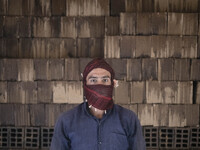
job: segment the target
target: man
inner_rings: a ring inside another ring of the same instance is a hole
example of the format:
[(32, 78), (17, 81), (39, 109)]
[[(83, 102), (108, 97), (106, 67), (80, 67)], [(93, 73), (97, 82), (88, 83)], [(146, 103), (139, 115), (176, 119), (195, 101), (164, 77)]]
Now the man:
[(113, 89), (116, 84), (116, 80), (114, 80), (114, 72), (110, 65), (106, 63), (104, 59), (97, 58), (88, 63), (83, 73), (83, 82), (84, 94), (85, 102), (79, 105), (73, 109), (61, 115), (56, 123), (51, 145), (51, 150), (145, 150), (145, 143), (144, 139), (142, 135), (142, 131), (140, 123), (135, 114), (135, 113), (116, 104), (114, 104), (112, 99)]

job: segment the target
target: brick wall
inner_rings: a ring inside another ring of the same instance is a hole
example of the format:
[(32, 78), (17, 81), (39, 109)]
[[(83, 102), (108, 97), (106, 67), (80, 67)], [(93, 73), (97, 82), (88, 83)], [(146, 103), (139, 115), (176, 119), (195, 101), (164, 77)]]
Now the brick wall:
[[(59, 114), (72, 108), (83, 101), (82, 79), (80, 75), (88, 62), (94, 57), (104, 57), (109, 64), (113, 67), (116, 73), (116, 77), (119, 81), (119, 87), (114, 90), (114, 99), (116, 103), (134, 111), (138, 116), (144, 129), (145, 136), (148, 148), (198, 148), (200, 143), (194, 141), (200, 137), (193, 137), (192, 133), (199, 134), (200, 79), (200, 0), (194, 0), (144, 0), (45, 0), (0, 0), (0, 123), (0, 148), (48, 148), (52, 134), (52, 129)], [(10, 136), (13, 131), (23, 135), (24, 143), (13, 143)], [(181, 132), (187, 133), (188, 138), (185, 146), (183, 142), (174, 142)], [(172, 143), (162, 143), (166, 134), (173, 134)], [(30, 134), (35, 135), (32, 142), (30, 142)], [(156, 134), (156, 141), (150, 141), (154, 138)]]

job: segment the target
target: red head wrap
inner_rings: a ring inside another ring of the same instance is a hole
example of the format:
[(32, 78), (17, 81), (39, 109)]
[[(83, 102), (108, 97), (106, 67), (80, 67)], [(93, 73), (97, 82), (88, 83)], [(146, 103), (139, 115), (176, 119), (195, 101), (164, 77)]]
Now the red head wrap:
[[(94, 59), (90, 62), (87, 65), (84, 70), (83, 75), (84, 93), (89, 105), (91, 105), (96, 108), (102, 110), (106, 110), (112, 108), (113, 104), (112, 94), (113, 92), (113, 81), (115, 73), (114, 72), (110, 65), (103, 59), (101, 58), (98, 58)], [(87, 75), (95, 68), (101, 68), (107, 70), (111, 75), (111, 81), (112, 85), (87, 85), (86, 82)]]

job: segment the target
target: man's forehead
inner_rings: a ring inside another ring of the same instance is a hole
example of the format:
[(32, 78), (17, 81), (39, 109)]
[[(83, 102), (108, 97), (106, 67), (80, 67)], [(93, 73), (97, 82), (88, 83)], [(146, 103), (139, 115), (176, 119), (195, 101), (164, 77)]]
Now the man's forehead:
[(106, 76), (110, 77), (111, 76), (110, 72), (102, 68), (96, 68), (94, 69), (90, 72), (89, 73), (87, 76), (87, 77), (94, 76)]

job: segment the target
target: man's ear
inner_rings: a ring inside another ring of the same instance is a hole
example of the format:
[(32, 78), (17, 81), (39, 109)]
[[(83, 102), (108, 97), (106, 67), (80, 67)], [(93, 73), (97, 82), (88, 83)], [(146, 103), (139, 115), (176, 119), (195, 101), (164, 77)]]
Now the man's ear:
[(113, 79), (114, 85), (115, 88), (119, 86), (118, 81), (119, 80)]

